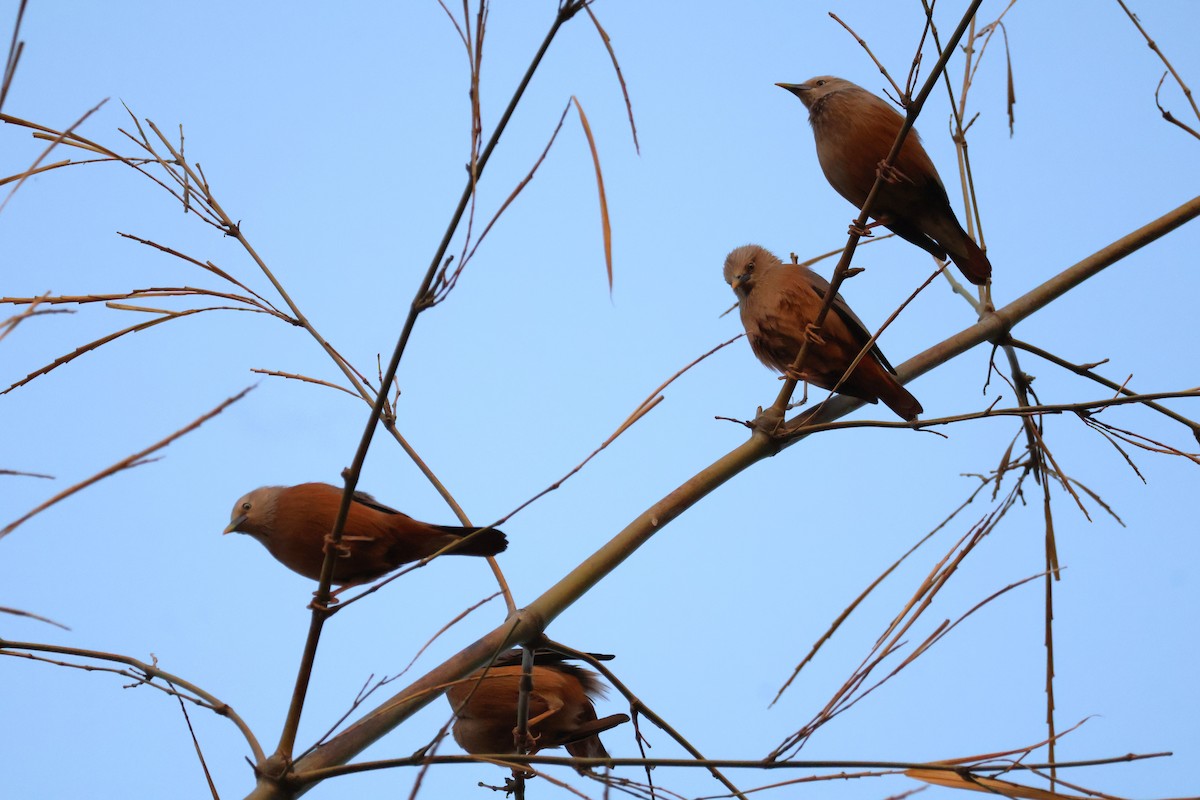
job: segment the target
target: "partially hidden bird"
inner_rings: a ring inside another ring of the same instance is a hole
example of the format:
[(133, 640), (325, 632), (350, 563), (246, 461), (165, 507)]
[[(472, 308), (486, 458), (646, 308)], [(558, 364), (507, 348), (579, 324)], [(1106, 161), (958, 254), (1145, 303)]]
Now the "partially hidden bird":
[[(831, 186), (857, 208), (864, 204), (905, 118), (883, 99), (849, 81), (831, 76), (820, 76), (799, 84), (776, 84), (797, 96), (808, 110), (820, 165)], [(893, 166), (886, 174), (870, 213), (877, 222), (942, 261), (949, 257), (969, 281), (980, 286), (989, 282), (993, 270), (986, 255), (963, 229), (951, 206), (945, 187), (914, 129), (908, 135)]]
[[(364, 492), (355, 492), (336, 553), (332, 583), (343, 586), (365, 583), (381, 577), (401, 565), (430, 556), (444, 547), (479, 532), (446, 555), (492, 556), (506, 550), (507, 538), (500, 530), (437, 525), (419, 521), (383, 504)], [(339, 510), (343, 489), (324, 483), (305, 483), (290, 487), (270, 486), (258, 488), (240, 498), (233, 507), (231, 520), (224, 533), (245, 533), (261, 543), (278, 561), (299, 574), (314, 580), (319, 578), (325, 555), (325, 546)]]
[[(810, 330), (830, 289), (829, 282), (806, 266), (784, 264), (772, 253), (759, 245), (751, 244), (735, 248), (725, 259), (724, 276), (737, 296), (741, 319), (753, 352), (766, 366), (787, 375), (805, 339), (813, 335)], [(896, 379), (894, 370), (875, 343), (844, 380), (843, 375), (872, 336), (869, 331), (838, 293), (796, 377), (822, 388), (848, 395), (873, 403), (880, 400), (905, 420), (912, 421), (923, 411), (921, 404)]]
[[(609, 758), (598, 734), (629, 721), (629, 716), (622, 713), (598, 718), (592, 699), (603, 696), (605, 688), (596, 673), (566, 662), (566, 655), (538, 647), (535, 651), (528, 707), (528, 752), (564, 747), (571, 756), (578, 758)], [(522, 649), (513, 649), (497, 657), (489, 667), (482, 668), (449, 687), (445, 693), (455, 715), (452, 735), (459, 745), (470, 754), (510, 754), (518, 752), (517, 725), (518, 698), (522, 668)], [(612, 655), (591, 654), (599, 660), (610, 660)]]

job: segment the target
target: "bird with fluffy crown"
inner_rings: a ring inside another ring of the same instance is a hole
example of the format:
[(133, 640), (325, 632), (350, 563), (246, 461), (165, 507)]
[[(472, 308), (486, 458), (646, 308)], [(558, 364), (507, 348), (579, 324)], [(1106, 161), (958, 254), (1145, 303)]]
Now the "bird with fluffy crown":
[[(767, 366), (786, 375), (815, 322), (820, 309), (831, 288), (826, 280), (806, 266), (783, 264), (773, 253), (758, 245), (751, 244), (734, 249), (725, 259), (724, 276), (737, 296), (741, 319), (753, 352)], [(875, 343), (848, 375), (847, 370), (872, 336), (869, 331), (838, 293), (816, 339), (810, 346), (797, 378), (823, 388), (874, 403), (880, 400), (906, 421), (914, 421), (923, 410), (919, 402), (895, 378), (894, 370)]]

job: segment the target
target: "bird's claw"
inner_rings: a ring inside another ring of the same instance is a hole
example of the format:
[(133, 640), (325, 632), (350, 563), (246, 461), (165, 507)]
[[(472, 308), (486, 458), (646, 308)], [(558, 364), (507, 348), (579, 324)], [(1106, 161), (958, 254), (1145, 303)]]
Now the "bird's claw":
[(318, 592), (313, 592), (313, 600), (308, 604), (307, 609), (315, 611), (330, 612), (332, 607), (340, 603), (335, 592), (330, 594), (327, 600), (323, 602), (318, 599)]
[(895, 166), (886, 164), (886, 161), (881, 161), (877, 166), (876, 172), (877, 176), (882, 177), (886, 182), (894, 184), (904, 181), (912, 183), (911, 179)]
[(531, 731), (526, 731), (523, 740), (519, 728), (514, 727), (513, 734), (514, 744), (521, 750), (528, 753), (534, 753), (537, 749), (537, 742), (541, 737)]
[(344, 540), (335, 543), (331, 536), (326, 535), (324, 542), (324, 552), (328, 553), (332, 548), (337, 558), (349, 558), (351, 554), (350, 546)]
[(806, 338), (816, 346), (825, 346), (826, 342), (820, 335), (821, 329), (820, 327), (813, 323), (809, 323), (805, 329)]

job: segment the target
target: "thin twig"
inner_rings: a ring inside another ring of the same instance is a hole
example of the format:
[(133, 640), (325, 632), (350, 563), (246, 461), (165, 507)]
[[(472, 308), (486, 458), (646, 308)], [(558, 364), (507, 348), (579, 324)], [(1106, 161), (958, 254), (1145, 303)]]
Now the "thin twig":
[[(33, 642), (12, 641), (0, 638), (0, 654), (37, 660), (48, 660), (32, 654), (38, 652), (51, 653), (93, 660), (124, 664), (138, 671), (116, 670), (69, 662), (52, 662), (57, 665), (90, 671), (109, 671), (135, 679), (139, 684), (147, 685), (209, 709), (228, 719), (239, 729), (257, 760), (262, 760), (262, 750), (251, 730), (232, 707), (189, 681), (161, 669), (155, 664), (148, 664), (138, 659), (118, 654)], [(153, 682), (156, 678), (169, 684), (165, 687)], [(192, 696), (182, 694), (174, 687), (181, 687)]]
[[(336, 545), (340, 540), (360, 473), (386, 402), (386, 392), (380, 391), (373, 406), (351, 465), (344, 473), (345, 489), (330, 536), (335, 546), (328, 548), (316, 592), (316, 601), (293, 695), (274, 758), (285, 763), (290, 762), (321, 632), (327, 612), (323, 612), (319, 606), (327, 603), (335, 560)], [(442, 239), (418, 288), (383, 378), (382, 386), (390, 385), (396, 374), (418, 316), (427, 307), (426, 297), (434, 277), (460, 221), (475, 193), (475, 185), (541, 60), (562, 24), (571, 18), (580, 8), (579, 2), (568, 2), (561, 5), (549, 30), (496, 127), (491, 138), (477, 160), (473, 159), (471, 172), (466, 187)]]
[[(1200, 108), (1194, 98), (1190, 89), (1159, 47), (1143, 27), (1136, 15), (1132, 13), (1123, 0), (1116, 0), (1122, 9), (1145, 39), (1149, 48), (1157, 54), (1183, 92), (1197, 118), (1200, 119)], [(1156, 88), (1155, 97), (1155, 102), (1163, 116), (1167, 121), (1177, 125), (1199, 139), (1200, 133), (1185, 125), (1164, 109), (1158, 100), (1158, 91)], [(1162, 85), (1162, 80), (1159, 81), (1158, 90)]]
[(224, 401), (192, 422), (156, 443), (121, 460), (88, 478), (58, 493), (0, 530), (1, 539), (34, 516), (91, 485), (120, 471), (146, 463), (147, 456), (167, 446), (177, 439), (191, 432), (222, 412), (230, 405), (238, 401), (255, 387), (250, 386)]

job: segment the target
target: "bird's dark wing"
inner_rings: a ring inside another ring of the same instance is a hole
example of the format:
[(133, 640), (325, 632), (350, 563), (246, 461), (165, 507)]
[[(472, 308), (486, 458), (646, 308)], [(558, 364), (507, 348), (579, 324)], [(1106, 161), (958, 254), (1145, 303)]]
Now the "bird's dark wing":
[(355, 491), (353, 497), (354, 501), (368, 507), (381, 512), (389, 514), (394, 514), (406, 517), (408, 516), (393, 508), (383, 504), (378, 501), (371, 495), (362, 491)]
[[(870, 340), (872, 333), (838, 293), (830, 309), (841, 318), (854, 336), (860, 347)], [(817, 273), (809, 270), (810, 283), (823, 300), (828, 294), (830, 287), (829, 282)], [(894, 374), (895, 370), (879, 348), (876, 342), (872, 347), (871, 352), (888, 371)]]

